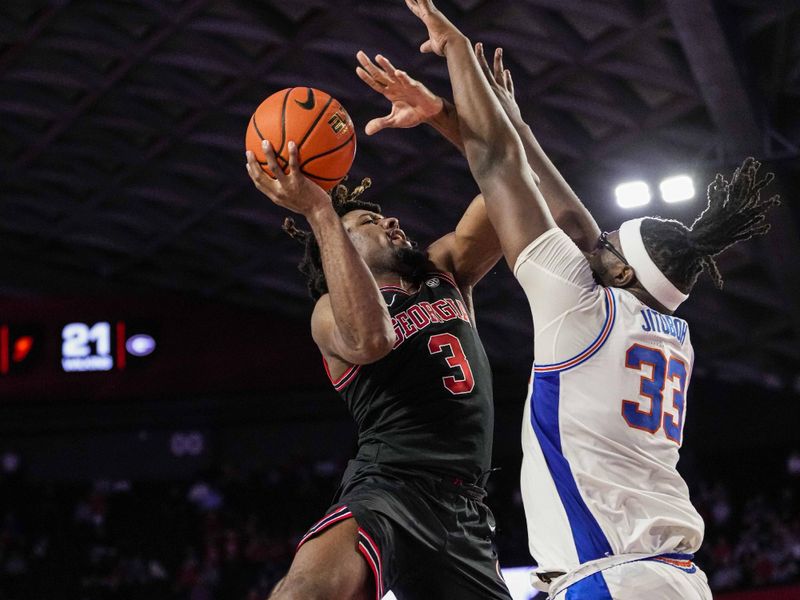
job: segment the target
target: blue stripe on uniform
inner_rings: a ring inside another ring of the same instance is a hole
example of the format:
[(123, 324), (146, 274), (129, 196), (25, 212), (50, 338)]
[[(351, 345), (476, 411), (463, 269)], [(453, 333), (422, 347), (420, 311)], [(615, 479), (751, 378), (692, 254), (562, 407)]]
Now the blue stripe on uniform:
[(564, 600), (613, 600), (611, 593), (603, 577), (601, 572), (597, 572), (571, 585), (568, 589)]
[(560, 373), (537, 373), (534, 378), (533, 393), (531, 400), (531, 422), (551, 475), (568, 518), (579, 561), (582, 563), (610, 555), (612, 551), (609, 543), (598, 523), (581, 497), (568, 462), (562, 453), (559, 419)]

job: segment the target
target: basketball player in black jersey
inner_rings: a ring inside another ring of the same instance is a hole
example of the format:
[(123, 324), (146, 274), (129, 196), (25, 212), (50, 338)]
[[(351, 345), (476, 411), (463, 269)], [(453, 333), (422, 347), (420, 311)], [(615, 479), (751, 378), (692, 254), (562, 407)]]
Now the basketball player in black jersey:
[(469, 206), (455, 230), (434, 243), (424, 252), (415, 249), (395, 218), (383, 216), (378, 206), (358, 199), (364, 185), (348, 197), (342, 187), (331, 197), (299, 173), (296, 144), (289, 142), (290, 160), (288, 175), (277, 167), (273, 150), (265, 143), (266, 162), (278, 178), (270, 179), (248, 153), (248, 171), (257, 188), (279, 205), (306, 216), (312, 232), (290, 231), (307, 242), (305, 268), (315, 305), (312, 317), (312, 335), (319, 347), (334, 387), (341, 393), (359, 427), (359, 451), (345, 473), (336, 502), (302, 540), (287, 576), (275, 589), (271, 598), (328, 598), (345, 599), (380, 598), (390, 589), (400, 598), (510, 598), (491, 545), (495, 526), (481, 487), (490, 465), (493, 423), (492, 384), (488, 361), (475, 329), (470, 290), (500, 258), (500, 246), (489, 224), (481, 196)]

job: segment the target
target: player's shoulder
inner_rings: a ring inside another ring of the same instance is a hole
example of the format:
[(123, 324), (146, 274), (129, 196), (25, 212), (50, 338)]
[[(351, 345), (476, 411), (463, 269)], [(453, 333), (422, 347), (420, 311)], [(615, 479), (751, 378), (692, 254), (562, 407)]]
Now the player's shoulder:
[(331, 309), (331, 302), (329, 293), (325, 293), (318, 298), (315, 302), (312, 312), (312, 321), (320, 315), (330, 311)]
[(333, 312), (331, 304), (330, 295), (326, 293), (319, 298), (317, 300), (312, 311), (311, 320), (311, 328), (312, 336), (317, 345), (321, 347), (334, 324)]

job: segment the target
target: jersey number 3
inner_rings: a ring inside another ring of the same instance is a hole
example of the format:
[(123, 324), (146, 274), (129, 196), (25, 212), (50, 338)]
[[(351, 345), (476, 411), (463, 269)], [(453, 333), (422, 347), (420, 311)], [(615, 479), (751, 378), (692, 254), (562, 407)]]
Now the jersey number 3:
[(460, 377), (452, 376), (441, 377), (445, 388), (454, 395), (468, 394), (474, 389), (474, 379), (469, 362), (465, 355), (459, 339), (450, 333), (442, 333), (430, 337), (428, 343), (428, 351), (433, 355), (443, 352), (446, 347), (450, 352), (445, 356), (447, 366), (460, 370)]
[[(655, 434), (663, 427), (666, 437), (680, 445), (685, 405), (685, 387), (687, 375), (686, 365), (682, 360), (672, 357), (668, 361), (661, 350), (637, 344), (635, 344), (627, 350), (625, 367), (639, 371), (650, 366), (650, 377), (644, 371), (640, 380), (640, 395), (650, 399), (650, 411), (641, 410), (641, 401), (622, 400), (622, 415), (629, 426)], [(672, 405), (675, 414), (664, 413), (663, 408), (665, 384), (667, 380), (672, 381)]]

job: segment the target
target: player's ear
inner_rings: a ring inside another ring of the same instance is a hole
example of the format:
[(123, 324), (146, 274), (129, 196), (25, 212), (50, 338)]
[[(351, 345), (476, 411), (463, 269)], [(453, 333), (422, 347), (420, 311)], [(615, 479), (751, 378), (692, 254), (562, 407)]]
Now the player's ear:
[(614, 286), (616, 287), (625, 288), (630, 286), (635, 281), (636, 277), (634, 269), (629, 265), (623, 265), (614, 276)]

